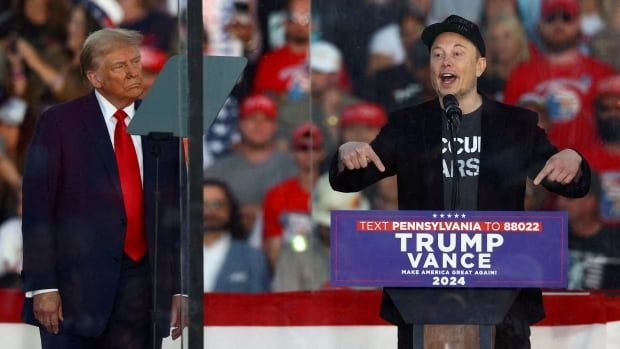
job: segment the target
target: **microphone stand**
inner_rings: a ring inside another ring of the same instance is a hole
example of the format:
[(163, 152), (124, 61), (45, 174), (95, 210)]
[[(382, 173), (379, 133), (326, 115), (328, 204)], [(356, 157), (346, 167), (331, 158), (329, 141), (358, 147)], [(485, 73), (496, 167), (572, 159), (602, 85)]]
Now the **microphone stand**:
[(451, 199), (450, 208), (452, 211), (456, 210), (457, 204), (459, 200), (459, 194), (460, 174), (458, 166), (457, 154), (455, 138), (458, 131), (458, 122), (453, 116), (447, 115), (448, 126), (450, 147), (451, 148), (452, 166), (453, 182), (451, 190)]

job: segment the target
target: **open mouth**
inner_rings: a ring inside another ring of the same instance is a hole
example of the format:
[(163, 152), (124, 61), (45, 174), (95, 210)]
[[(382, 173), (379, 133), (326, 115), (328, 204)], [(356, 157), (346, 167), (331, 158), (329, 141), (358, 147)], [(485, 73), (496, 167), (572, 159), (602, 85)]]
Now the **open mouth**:
[(443, 73), (441, 74), (440, 75), (440, 79), (443, 85), (444, 84), (449, 84), (453, 83), (456, 80), (457, 76), (451, 73)]

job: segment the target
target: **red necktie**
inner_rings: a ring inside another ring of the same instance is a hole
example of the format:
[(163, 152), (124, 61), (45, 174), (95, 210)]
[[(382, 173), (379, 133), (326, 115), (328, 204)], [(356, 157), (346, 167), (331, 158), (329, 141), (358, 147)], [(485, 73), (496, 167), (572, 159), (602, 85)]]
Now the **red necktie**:
[(137, 261), (146, 254), (147, 244), (144, 229), (143, 198), (142, 186), (139, 166), (134, 146), (131, 137), (127, 132), (125, 121), (127, 115), (123, 110), (119, 110), (113, 115), (117, 120), (114, 135), (114, 143), (116, 159), (122, 192), (126, 216), (126, 227), (124, 247), (124, 251), (132, 260)]

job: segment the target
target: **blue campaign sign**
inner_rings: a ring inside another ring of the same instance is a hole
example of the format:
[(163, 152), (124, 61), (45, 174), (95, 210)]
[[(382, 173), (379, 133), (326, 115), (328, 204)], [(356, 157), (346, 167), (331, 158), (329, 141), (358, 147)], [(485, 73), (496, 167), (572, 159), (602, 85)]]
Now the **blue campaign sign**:
[(563, 212), (427, 211), (333, 211), (331, 221), (331, 283), (336, 286), (457, 287), (520, 287), (567, 288), (567, 213)]

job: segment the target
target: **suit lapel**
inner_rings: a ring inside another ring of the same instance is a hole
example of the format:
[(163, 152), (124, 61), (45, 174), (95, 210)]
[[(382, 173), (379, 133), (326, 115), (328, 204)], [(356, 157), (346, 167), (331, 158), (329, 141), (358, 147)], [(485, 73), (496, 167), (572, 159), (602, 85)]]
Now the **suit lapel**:
[(442, 151), (441, 130), (442, 125), (441, 116), (441, 109), (437, 98), (435, 102), (430, 104), (428, 109), (423, 111), (425, 117), (423, 121), (422, 128), (423, 132), (415, 132), (412, 134), (422, 134), (424, 145), (424, 150), (422, 153), (424, 166), (428, 166), (428, 168), (422, 171), (423, 181), (427, 189), (428, 207), (434, 209), (444, 209), (443, 190)]
[(497, 158), (494, 154), (501, 150), (501, 143), (502, 135), (506, 135), (506, 119), (499, 116), (500, 111), (495, 107), (495, 102), (483, 96), (483, 103), (481, 121), (481, 133), (482, 141), (480, 157), (480, 168), (478, 190), (478, 210), (489, 210), (498, 205), (492, 201), (495, 196), (493, 191), (497, 190), (497, 179), (494, 175), (495, 161)]
[(92, 92), (83, 100), (82, 109), (82, 113), (83, 117), (81, 118), (83, 126), (93, 142), (99, 155), (99, 161), (102, 161), (113, 185), (119, 195), (122, 195), (115, 155), (106, 124), (94, 92)]

